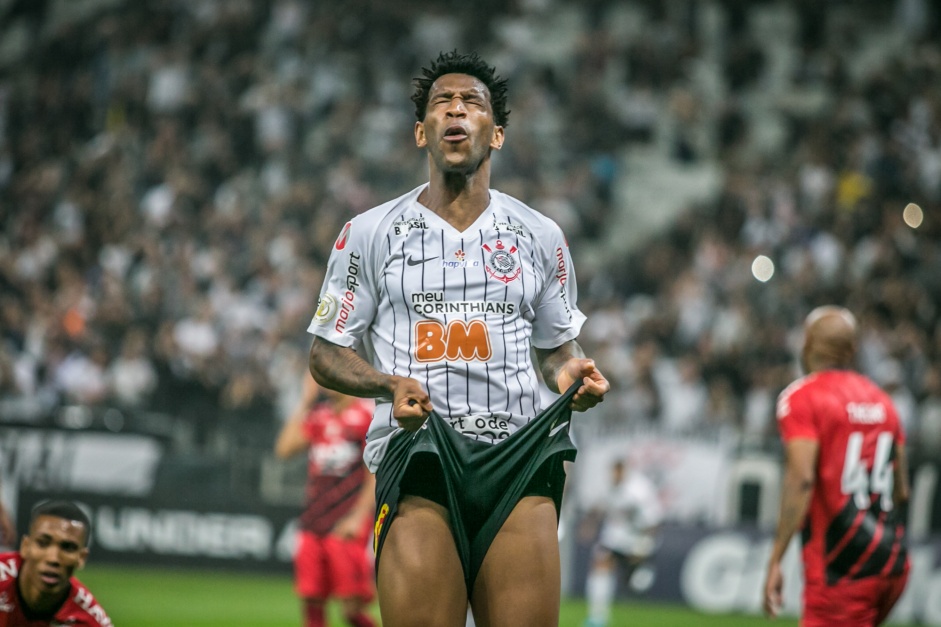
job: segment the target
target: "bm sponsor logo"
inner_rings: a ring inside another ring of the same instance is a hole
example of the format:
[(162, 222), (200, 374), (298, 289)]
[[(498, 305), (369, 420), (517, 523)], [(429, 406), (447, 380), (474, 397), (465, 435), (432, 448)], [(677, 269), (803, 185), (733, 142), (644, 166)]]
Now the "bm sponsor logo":
[(477, 320), (466, 322), (459, 320), (453, 320), (446, 325), (436, 320), (422, 320), (415, 324), (414, 331), (416, 339), (415, 357), (418, 362), (457, 361), (488, 361), (492, 355), (492, 348), (488, 328), (484, 322)]

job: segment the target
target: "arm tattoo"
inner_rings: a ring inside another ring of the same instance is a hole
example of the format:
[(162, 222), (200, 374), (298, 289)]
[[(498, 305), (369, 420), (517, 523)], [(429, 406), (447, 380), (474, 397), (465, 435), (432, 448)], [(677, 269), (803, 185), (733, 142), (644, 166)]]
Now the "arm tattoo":
[(552, 392), (561, 393), (565, 390), (558, 390), (557, 376), (569, 359), (586, 357), (584, 351), (575, 340), (570, 340), (554, 349), (546, 349), (534, 348), (535, 353), (540, 370), (546, 384)]
[(314, 379), (325, 387), (349, 395), (370, 398), (391, 395), (392, 389), (391, 376), (381, 373), (350, 348), (343, 347), (316, 336), (311, 347), (309, 361), (309, 368)]

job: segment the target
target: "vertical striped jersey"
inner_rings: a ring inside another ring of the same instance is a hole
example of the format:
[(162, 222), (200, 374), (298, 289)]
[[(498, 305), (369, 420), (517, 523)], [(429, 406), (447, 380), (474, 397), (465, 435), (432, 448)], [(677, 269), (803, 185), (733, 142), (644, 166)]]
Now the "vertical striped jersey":
[[(361, 214), (345, 225), (333, 248), (318, 306), (308, 331), (335, 344), (355, 349), (380, 372), (417, 379), (425, 387), (437, 412), (454, 428), (470, 437), (498, 442), (527, 422), (541, 410), (539, 384), (529, 348), (551, 349), (577, 337), (585, 318), (578, 309), (575, 276), (567, 243), (560, 228), (551, 220), (508, 195), (490, 189), (490, 204), (472, 225), (461, 232), (417, 201), (423, 185), (400, 197)], [(371, 470), (376, 471), (389, 437), (398, 427), (391, 414), (391, 398), (379, 398), (369, 431), (364, 457)]]
[(900, 574), (907, 566), (904, 517), (894, 510), (893, 501), (895, 446), (904, 444), (905, 437), (892, 401), (879, 387), (859, 373), (841, 370), (826, 370), (798, 379), (781, 393), (777, 407), (778, 426), (784, 442), (799, 438), (817, 441), (819, 446), (815, 485), (809, 510), (802, 531), (805, 577), (808, 588), (834, 584), (840, 581)]

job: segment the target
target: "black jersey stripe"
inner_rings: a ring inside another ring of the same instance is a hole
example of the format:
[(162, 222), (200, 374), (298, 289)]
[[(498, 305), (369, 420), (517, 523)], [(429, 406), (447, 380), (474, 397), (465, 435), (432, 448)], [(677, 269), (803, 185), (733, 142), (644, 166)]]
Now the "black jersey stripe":
[[(490, 361), (485, 361), (486, 385), (487, 407), (492, 407), (491, 402), (492, 376), (490, 370)], [(483, 298), (483, 302), (489, 302), (489, 297), (488, 292), (489, 282), (485, 277), (483, 284), (484, 291)], [(478, 247), (478, 252), (481, 257), (481, 270), (486, 276), (486, 267), (483, 249)], [(481, 242), (483, 242), (483, 231), (479, 229), (478, 234)], [(467, 268), (464, 271), (466, 276)], [(491, 338), (491, 343), (493, 342), (493, 338)]]
[[(392, 343), (392, 350), (393, 354), (392, 363), (392, 374), (395, 375), (398, 366), (400, 350), (396, 343)], [(393, 334), (395, 334), (398, 326), (397, 312), (392, 307), (392, 318)], [(383, 280), (387, 294), (392, 292), (389, 287), (389, 272), (383, 272)], [(389, 255), (391, 254), (392, 246), (391, 233), (386, 233), (386, 240)], [(390, 410), (387, 426), (392, 427), (396, 425)]]
[(858, 565), (851, 577), (855, 579), (879, 574), (888, 564), (893, 555), (897, 536), (897, 531), (894, 525), (886, 526), (883, 514), (877, 522), (877, 530), (881, 532), (872, 551)]
[(843, 512), (832, 520), (830, 525), (827, 529), (825, 540), (826, 551), (825, 555), (827, 560), (835, 558), (852, 540), (859, 526), (863, 522), (865, 514), (854, 507), (851, 512), (846, 509), (853, 504), (851, 498), (844, 507)]
[(896, 538), (893, 548), (894, 554), (890, 561), (888, 568), (883, 570), (890, 575), (899, 575), (904, 571), (908, 556), (906, 544), (906, 533), (902, 517), (896, 521), (894, 510), (890, 515), (888, 524), (891, 524), (895, 528)]
[(354, 504), (358, 493), (360, 489), (359, 485), (353, 484), (342, 490), (333, 489), (328, 492), (321, 493), (315, 505), (308, 509), (305, 521), (313, 526), (324, 520), (331, 528)]
[[(529, 249), (529, 272), (524, 272), (520, 278), (523, 280), (523, 292), (520, 300), (526, 303), (526, 295), (530, 288), (528, 281), (529, 275), (533, 277), (532, 281), (533, 285), (531, 289), (535, 292), (537, 266), (536, 259), (536, 247), (534, 246)], [(523, 407), (523, 398), (520, 396), (520, 406), (519, 411), (526, 416), (526, 422), (528, 422), (536, 417), (536, 405), (539, 394), (539, 382), (530, 380), (529, 383), (536, 392), (531, 398), (532, 407), (526, 408)], [(517, 329), (518, 334), (523, 332), (522, 323), (523, 321), (521, 317)], [(522, 250), (519, 239), (519, 234), (516, 237), (516, 245)], [(534, 296), (532, 300), (534, 305), (539, 305), (538, 301)], [(523, 358), (529, 358), (529, 351), (523, 356)], [(528, 372), (526, 376), (528, 380), (531, 376)], [(513, 220), (508, 215), (506, 220)], [(520, 385), (524, 385), (521, 380)]]
[[(506, 321), (504, 318), (504, 354), (508, 356), (506, 346), (506, 337), (508, 332), (513, 334), (515, 347), (515, 367), (514, 377), (519, 390), (525, 389), (520, 374), (519, 364), (524, 363), (524, 343), (519, 341), (523, 320), (519, 317), (511, 329), (507, 329)], [(511, 414), (516, 413), (526, 415), (523, 405), (523, 395), (517, 395), (516, 409), (510, 406), (511, 397), (509, 393), (509, 381), (507, 381), (507, 396), (506, 411)], [(520, 303), (526, 302), (526, 284), (527, 272), (520, 272), (521, 292)], [(510, 296), (509, 284), (504, 289), (504, 301), (509, 300)], [(498, 238), (503, 239), (503, 232), (496, 230)], [(516, 237), (514, 243), (519, 251), (519, 241)], [(494, 217), (494, 227), (496, 228), (496, 217)], [(510, 220), (507, 215), (504, 220)], [(527, 416), (527, 421), (532, 417)], [(520, 259), (521, 265), (524, 260)]]
[[(874, 520), (864, 515), (858, 525), (854, 525), (860, 512), (851, 496), (848, 500), (842, 511), (836, 516), (828, 527), (826, 534), (827, 555), (832, 557), (827, 560), (826, 569), (827, 580), (831, 584), (848, 575), (861, 554), (866, 551), (876, 532), (876, 525)], [(842, 547), (835, 551), (838, 544)]]
[[(465, 392), (466, 398), (467, 414), (472, 414), (471, 397), (471, 369), (469, 363), (465, 363)], [(467, 288), (467, 280), (466, 267), (460, 272), (463, 280), (463, 300), (468, 301)], [(465, 247), (465, 241), (462, 236), (460, 239), (460, 247), (463, 251)], [(468, 323), (469, 314), (464, 314), (464, 322)], [(486, 325), (487, 315), (484, 312), (484, 322)], [(444, 258), (444, 250), (442, 250), (442, 258)], [(444, 267), (442, 271), (444, 272)]]
[[(485, 292), (484, 297), (485, 301), (490, 301), (490, 292), (489, 288), (491, 284), (490, 279), (486, 276), (487, 270), (487, 255), (482, 247), (477, 250), (480, 257), (481, 271), (485, 273), (485, 277), (483, 282)], [(510, 400), (510, 394), (508, 374), (506, 368), (501, 368), (500, 371), (503, 376), (503, 389), (505, 397), (503, 405), (508, 411)], [(503, 345), (503, 354), (505, 359), (509, 358), (506, 338), (507, 324), (506, 317), (502, 317), (500, 325), (501, 330), (500, 339)], [(493, 379), (488, 365), (487, 373), (488, 375), (488, 404), (492, 400), (490, 396), (490, 388), (493, 388)], [(486, 243), (484, 231), (480, 229), (479, 233), (481, 244)], [(487, 406), (494, 407), (492, 403)]]
[(894, 524), (886, 525), (885, 515), (881, 510), (877, 498), (868, 511), (859, 511), (853, 498), (849, 498), (843, 509), (832, 521), (826, 532), (825, 543), (827, 553), (826, 576), (828, 583), (832, 584), (846, 577), (857, 579), (878, 574), (887, 567), (896, 552), (895, 546), (901, 538), (898, 526)]
[[(446, 413), (448, 417), (454, 415), (451, 399), (451, 392), (452, 388), (450, 378), (451, 380), (452, 369), (451, 365), (446, 360), (444, 364), (445, 380), (444, 404), (447, 408)], [(442, 286), (441, 290), (443, 294), (448, 294), (447, 287), (448, 289), (446, 269), (442, 266), (441, 270), (442, 276)], [(439, 244), (443, 256), (443, 251), (445, 248), (445, 232), (443, 229), (439, 231)], [(448, 314), (444, 313), (442, 318), (446, 330), (448, 326)], [(437, 402), (437, 399), (432, 399), (433, 404)], [(424, 281), (423, 283), (423, 291), (424, 289)]]
[[(539, 401), (540, 397), (538, 376), (536, 378), (534, 369), (527, 368), (525, 372), (531, 387), (536, 392), (530, 396), (531, 409), (528, 414), (533, 420), (539, 411)], [(536, 264), (535, 247), (530, 247), (530, 258), (533, 275), (535, 278), (536, 268)], [(519, 250), (523, 250), (523, 246), (520, 241), (521, 235), (516, 233), (516, 244)], [(526, 350), (523, 356), (525, 359), (531, 359), (531, 352)], [(512, 223), (512, 217), (507, 216), (507, 220)], [(521, 317), (518, 324), (522, 326), (523, 321)], [(534, 291), (536, 282), (534, 277), (534, 288)], [(549, 280), (547, 276), (545, 280)]]

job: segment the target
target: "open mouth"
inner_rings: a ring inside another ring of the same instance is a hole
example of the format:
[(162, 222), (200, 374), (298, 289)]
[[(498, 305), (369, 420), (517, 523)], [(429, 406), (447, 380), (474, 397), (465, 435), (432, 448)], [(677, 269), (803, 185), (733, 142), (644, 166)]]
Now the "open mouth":
[(46, 586), (53, 587), (57, 586), (61, 582), (62, 578), (59, 574), (52, 572), (47, 571), (40, 573), (40, 579)]
[(454, 142), (458, 142), (468, 138), (468, 133), (461, 125), (452, 125), (445, 130), (444, 137), (444, 141)]

